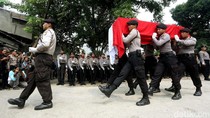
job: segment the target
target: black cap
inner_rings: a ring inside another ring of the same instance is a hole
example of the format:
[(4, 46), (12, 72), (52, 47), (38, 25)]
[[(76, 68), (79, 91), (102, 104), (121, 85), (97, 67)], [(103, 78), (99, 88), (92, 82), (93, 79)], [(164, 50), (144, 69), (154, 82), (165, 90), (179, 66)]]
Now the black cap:
[(159, 23), (156, 27), (156, 28), (165, 29), (168, 27), (164, 24), (162, 23)]
[(190, 29), (186, 28), (184, 28), (179, 31), (182, 32), (190, 33)]
[(207, 49), (207, 46), (205, 45), (201, 45), (201, 48), (206, 47)]
[(48, 18), (50, 19), (45, 19), (44, 22), (54, 24), (55, 23), (54, 19)]
[(127, 25), (137, 25), (138, 27), (138, 21), (136, 20), (131, 20), (127, 22)]

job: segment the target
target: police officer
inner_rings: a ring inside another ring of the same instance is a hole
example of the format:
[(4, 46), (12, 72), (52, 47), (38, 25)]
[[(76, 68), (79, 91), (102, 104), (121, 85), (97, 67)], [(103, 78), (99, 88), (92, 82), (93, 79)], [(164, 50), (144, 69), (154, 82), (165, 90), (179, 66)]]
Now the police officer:
[(57, 55), (57, 59), (58, 71), (58, 81), (57, 85), (64, 85), (64, 82), (66, 70), (67, 59), (67, 55), (65, 54), (63, 50), (62, 51), (61, 49), (60, 54)]
[[(181, 71), (178, 64), (178, 60), (172, 49), (171, 44), (170, 35), (166, 33), (166, 29), (167, 27), (165, 24), (161, 23), (156, 26), (157, 31), (157, 33), (155, 33), (153, 33), (152, 37), (154, 44), (158, 47), (160, 51), (160, 55), (159, 60), (155, 69), (154, 76), (152, 77), (151, 86), (149, 89), (149, 94), (152, 95), (153, 95), (154, 90), (158, 87), (161, 80), (163, 74), (166, 69), (166, 68), (170, 70), (171, 74), (172, 81), (174, 86), (175, 86), (175, 93), (172, 97), (173, 100), (177, 100), (181, 98), (181, 94), (180, 91), (181, 87), (180, 82), (181, 74), (180, 76)], [(156, 38), (158, 33), (159, 38), (158, 39)]]
[(154, 46), (150, 44), (147, 44), (145, 50), (145, 71), (146, 75), (149, 74), (150, 76), (149, 75), (150, 78), (154, 75), (155, 67), (157, 63), (157, 60), (154, 54)]
[(111, 93), (124, 81), (129, 74), (132, 69), (133, 69), (135, 73), (139, 84), (142, 91), (143, 95), (142, 99), (136, 103), (137, 106), (141, 106), (150, 104), (149, 98), (148, 95), (148, 87), (145, 76), (144, 63), (142, 52), (141, 44), (141, 40), (139, 31), (136, 29), (138, 25), (138, 22), (135, 20), (131, 20), (127, 22), (128, 28), (130, 32), (125, 38), (123, 35), (123, 41), (128, 47), (129, 51), (129, 55), (128, 60), (121, 71), (119, 75), (112, 84), (109, 88), (101, 89), (100, 89), (102, 93), (103, 93), (108, 97), (110, 97)]
[(79, 81), (80, 85), (86, 85), (85, 82), (86, 81), (86, 77), (87, 73), (86, 74), (87, 70), (87, 62), (88, 64), (86, 57), (85, 59), (85, 55), (86, 54), (82, 53), (79, 59), (79, 73), (80, 77), (79, 75)]
[(96, 78), (98, 76), (96, 76), (99, 70), (98, 67), (99, 62), (97, 58), (96, 58), (94, 53), (91, 54), (90, 62), (88, 63), (90, 63), (90, 67), (92, 76), (91, 80), (91, 84), (95, 84)]
[(106, 83), (108, 79), (108, 76), (109, 72), (108, 74), (109, 65), (108, 61), (105, 56), (105, 54), (102, 54), (100, 59), (99, 59), (100, 73), (100, 80), (98, 80), (102, 83)]
[[(196, 58), (194, 52), (195, 46), (197, 41), (196, 38), (190, 36), (190, 29), (186, 28), (184, 28), (180, 30), (181, 34), (181, 41), (177, 35), (175, 35), (175, 39), (178, 44), (178, 50), (177, 55), (178, 59), (181, 64), (179, 65), (184, 66), (181, 68), (185, 68), (186, 72), (188, 72), (192, 80), (195, 87), (196, 87), (196, 92), (195, 90), (194, 96), (200, 96), (202, 95), (201, 86), (202, 86), (201, 81), (199, 76), (199, 72), (197, 63)], [(168, 91), (173, 91), (173, 88), (175, 87), (172, 86), (172, 87), (164, 89)]]
[(118, 63), (119, 62), (119, 58), (118, 55), (115, 55), (115, 59), (113, 65), (114, 69), (115, 67)]
[(9, 54), (10, 59), (9, 57), (9, 63), (8, 61), (9, 65), (9, 69), (12, 70), (16, 67), (18, 66), (18, 62), (17, 51), (15, 50), (14, 49), (10, 55)]
[(51, 74), (52, 70), (53, 59), (52, 54), (53, 56), (56, 46), (56, 36), (54, 30), (52, 29), (53, 27), (54, 20), (52, 19), (46, 19), (44, 20), (43, 29), (45, 30), (43, 34), (38, 42), (38, 44), (35, 48), (33, 47), (29, 47), (29, 52), (35, 53), (36, 54), (35, 61), (35, 65), (34, 76), (28, 80), (28, 85), (22, 92), (19, 97), (20, 98), (13, 99), (9, 99), (8, 102), (13, 105), (17, 105), (19, 108), (23, 108), (25, 104), (25, 102), (31, 94), (35, 89), (37, 87), (38, 90), (42, 97), (43, 101), (43, 103), (39, 105), (34, 108), (36, 110), (40, 110), (44, 109), (51, 108), (53, 107), (52, 98), (52, 92), (51, 87), (50, 80), (52, 76)]
[[(152, 79), (153, 76), (155, 71), (155, 68), (157, 64), (157, 60), (154, 54), (154, 46), (151, 44), (147, 44), (145, 50), (145, 65), (144, 63), (145, 67), (145, 75), (147, 75), (149, 73), (150, 76), (148, 76)], [(153, 93), (157, 93), (161, 91), (160, 90), (159, 85), (153, 92)]]
[(0, 54), (0, 77), (2, 80), (2, 88), (0, 88), (1, 89), (6, 89), (8, 84), (8, 68), (7, 64), (10, 58), (8, 55), (8, 54), (6, 49), (5, 48), (2, 52), (2, 54)]
[(204, 80), (209, 81), (210, 81), (209, 77), (210, 69), (210, 63), (209, 65), (210, 61), (210, 57), (207, 51), (207, 48), (204, 44), (203, 46), (202, 44), (201, 49), (199, 52), (200, 61), (201, 63), (202, 73), (204, 77)]
[(76, 58), (75, 57), (74, 53), (72, 53), (71, 52), (70, 57), (68, 60), (68, 77), (69, 85), (71, 86), (75, 86), (75, 80), (77, 69), (78, 63), (78, 59)]
[[(118, 62), (116, 64), (114, 69), (107, 82), (106, 85), (102, 86), (102, 85), (97, 86), (99, 87), (99, 89), (109, 88), (113, 83), (120, 73), (122, 69), (128, 60), (128, 58), (126, 54), (125, 52), (120, 59), (116, 58)], [(134, 95), (135, 93), (134, 88), (134, 84), (132, 79), (133, 75), (133, 71), (132, 70), (126, 79), (128, 83), (129, 91), (126, 93), (124, 94), (127, 96)]]
[(110, 61), (110, 57), (111, 56), (107, 55), (107, 59), (108, 67), (108, 74), (107, 78), (109, 78), (114, 69), (114, 68)]
[(91, 81), (93, 85), (93, 81), (92, 82), (93, 78), (92, 68), (93, 69), (91, 66), (91, 58), (89, 54), (88, 54), (86, 58), (87, 62), (87, 68), (86, 73), (86, 77), (89, 83), (91, 83)]

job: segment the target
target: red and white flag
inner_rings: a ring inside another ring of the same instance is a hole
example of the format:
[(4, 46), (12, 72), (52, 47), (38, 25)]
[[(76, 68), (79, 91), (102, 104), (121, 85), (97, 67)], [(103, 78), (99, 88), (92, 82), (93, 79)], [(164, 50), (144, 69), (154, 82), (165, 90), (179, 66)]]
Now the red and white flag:
[[(127, 35), (129, 32), (127, 25), (127, 22), (134, 19), (138, 21), (138, 25), (137, 29), (140, 33), (141, 37), (141, 44), (146, 45), (146, 44), (150, 44), (152, 41), (152, 35), (155, 31), (156, 33), (156, 25), (159, 23), (153, 22), (142, 21), (135, 18), (124, 18), (120, 17), (115, 20), (115, 21), (109, 29), (108, 39), (109, 49), (110, 61), (112, 65), (114, 62), (115, 56), (116, 54), (120, 57), (124, 54), (125, 50), (125, 48), (122, 39), (122, 34)], [(166, 31), (171, 37), (171, 39), (174, 39), (174, 35), (180, 35), (180, 29), (184, 28), (182, 26), (172, 25), (167, 25), (167, 27)]]

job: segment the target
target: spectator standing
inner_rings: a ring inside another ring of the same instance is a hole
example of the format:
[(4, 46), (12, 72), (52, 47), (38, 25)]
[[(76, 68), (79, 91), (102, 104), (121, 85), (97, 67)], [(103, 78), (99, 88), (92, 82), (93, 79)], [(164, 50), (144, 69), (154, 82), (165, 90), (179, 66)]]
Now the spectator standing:
[(67, 55), (63, 53), (65, 52), (62, 50), (61, 51), (59, 55), (57, 55), (57, 59), (58, 63), (57, 61), (58, 69), (58, 81), (57, 85), (64, 85), (64, 82), (66, 70), (67, 59)]
[(210, 59), (209, 55), (207, 51), (207, 47), (204, 45), (202, 46), (201, 47), (201, 51), (200, 49), (199, 54), (201, 65), (201, 69), (203, 70), (201, 70), (204, 77), (204, 80), (209, 81), (210, 81), (209, 74), (210, 70), (210, 66), (209, 62), (210, 64)]
[(75, 86), (75, 81), (77, 69), (78, 63), (78, 59), (76, 58), (75, 57), (74, 53), (72, 53), (71, 52), (70, 57), (68, 60), (68, 77), (69, 85), (71, 86)]
[(2, 52), (2, 54), (0, 54), (0, 77), (2, 80), (2, 87), (0, 89), (6, 89), (8, 84), (7, 77), (8, 79), (8, 71), (9, 73), (7, 64), (10, 58), (8, 55), (7, 51), (5, 48)]

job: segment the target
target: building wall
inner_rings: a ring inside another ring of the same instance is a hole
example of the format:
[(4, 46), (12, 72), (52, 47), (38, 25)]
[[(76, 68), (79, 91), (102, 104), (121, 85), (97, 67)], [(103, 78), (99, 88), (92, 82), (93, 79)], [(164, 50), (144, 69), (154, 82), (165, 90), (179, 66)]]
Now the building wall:
[(18, 50), (19, 46), (18, 44), (8, 39), (1, 36), (0, 37), (0, 43), (3, 44), (4, 47), (7, 47)]
[(27, 22), (24, 14), (17, 13), (0, 8), (0, 47), (7, 47), (12, 49), (21, 50), (25, 50), (26, 46), (32, 42), (32, 34), (25, 31), (24, 32), (24, 28)]
[(24, 19), (25, 16), (21, 14), (19, 14), (5, 10), (0, 8), (0, 30), (8, 33), (11, 34), (17, 35), (25, 38), (32, 39), (32, 34), (25, 31), (23, 29), (25, 26), (26, 20), (24, 24), (25, 17)]

